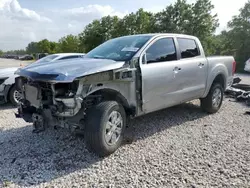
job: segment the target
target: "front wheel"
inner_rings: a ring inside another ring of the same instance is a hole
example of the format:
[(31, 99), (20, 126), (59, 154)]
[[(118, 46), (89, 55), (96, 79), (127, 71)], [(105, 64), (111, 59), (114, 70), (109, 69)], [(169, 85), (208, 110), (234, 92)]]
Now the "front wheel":
[(102, 157), (107, 156), (115, 152), (119, 148), (121, 144), (123, 139), (123, 135), (126, 125), (126, 115), (123, 106), (118, 103), (114, 101), (106, 101), (98, 104), (87, 111), (86, 115), (85, 138), (86, 145), (89, 150), (97, 154)]
[(22, 98), (22, 95), (20, 91), (19, 92), (15, 86), (14, 84), (13, 88), (12, 86), (9, 92), (9, 99), (11, 103), (15, 106), (17, 106), (20, 102)]
[(209, 93), (206, 98), (202, 99), (201, 100), (201, 107), (204, 111), (212, 114), (218, 112), (218, 111), (221, 107), (223, 100), (223, 92), (224, 92), (222, 87), (221, 84), (217, 83), (215, 84), (213, 84), (209, 92)]

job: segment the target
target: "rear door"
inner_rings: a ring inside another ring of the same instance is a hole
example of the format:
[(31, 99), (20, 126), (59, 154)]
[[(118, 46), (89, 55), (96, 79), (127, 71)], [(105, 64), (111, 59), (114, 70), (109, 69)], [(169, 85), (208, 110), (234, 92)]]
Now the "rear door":
[(207, 60), (201, 52), (201, 49), (199, 49), (197, 41), (195, 39), (185, 38), (177, 38), (177, 42), (178, 42), (180, 56), (181, 58), (179, 62), (180, 63), (181, 71), (178, 75), (178, 79), (180, 80), (178, 91), (179, 89), (181, 91), (181, 95), (178, 96), (182, 97), (178, 100), (185, 102), (189, 100), (201, 97), (204, 93), (206, 86), (207, 75), (207, 71), (208, 65)]
[(178, 72), (180, 71), (177, 67), (178, 63), (177, 52), (174, 38), (168, 37), (162, 37), (157, 39), (146, 49), (144, 53), (146, 54), (143, 59), (143, 63), (141, 64), (142, 84), (142, 91), (143, 111), (147, 113), (177, 104), (179, 96), (178, 95), (178, 84), (180, 81), (178, 77)]

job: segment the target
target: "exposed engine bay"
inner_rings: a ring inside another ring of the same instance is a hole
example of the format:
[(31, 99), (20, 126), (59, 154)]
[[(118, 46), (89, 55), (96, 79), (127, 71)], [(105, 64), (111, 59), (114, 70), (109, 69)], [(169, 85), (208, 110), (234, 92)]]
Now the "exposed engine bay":
[(16, 78), (16, 85), (19, 90), (22, 91), (23, 98), (18, 108), (18, 113), (15, 117), (22, 118), (27, 122), (30, 122), (34, 124), (34, 132), (40, 132), (51, 126), (56, 127), (61, 127), (70, 129), (73, 131), (80, 130), (78, 131), (84, 130), (84, 119), (87, 109), (99, 102), (104, 98), (103, 93), (97, 92), (102, 89), (116, 87), (115, 89), (120, 91), (125, 96), (129, 98), (135, 98), (135, 94), (131, 96), (131, 84), (136, 85), (133, 81), (135, 76), (133, 71), (128, 71), (127, 68), (116, 72), (110, 71), (87, 76), (72, 82), (51, 82), (37, 81), (24, 77), (20, 77)]
[[(56, 83), (56, 84), (45, 82), (34, 82), (22, 77), (18, 77), (16, 82), (18, 86), (21, 90), (23, 95), (23, 100), (18, 109), (21, 116), (28, 122), (33, 122), (36, 130), (39, 131), (45, 130), (46, 126), (67, 126), (67, 122), (65, 121), (65, 117), (71, 117), (76, 115), (81, 109), (83, 100), (80, 96), (76, 97), (77, 91), (83, 87), (79, 87), (79, 81), (75, 81), (71, 83)], [(57, 118), (53, 118), (56, 116)], [(87, 87), (86, 90), (87, 93)]]

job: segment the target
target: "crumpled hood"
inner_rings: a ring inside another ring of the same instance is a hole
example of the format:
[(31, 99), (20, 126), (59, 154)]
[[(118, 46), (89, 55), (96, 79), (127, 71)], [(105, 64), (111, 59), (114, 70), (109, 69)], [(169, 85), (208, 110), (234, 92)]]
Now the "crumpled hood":
[(19, 70), (15, 73), (21, 76), (28, 77), (34, 80), (46, 81), (57, 82), (71, 82), (75, 79), (79, 77), (81, 77), (92, 74), (120, 68), (124, 65), (124, 62), (117, 62), (112, 60), (102, 59), (94, 59), (84, 58), (84, 59), (62, 60), (49, 63), (45, 64), (41, 64), (37, 63), (31, 64)]
[(15, 71), (19, 70), (17, 69), (21, 67), (13, 67), (11, 68), (4, 68), (0, 69), (0, 78), (3, 77), (7, 77), (14, 76)]

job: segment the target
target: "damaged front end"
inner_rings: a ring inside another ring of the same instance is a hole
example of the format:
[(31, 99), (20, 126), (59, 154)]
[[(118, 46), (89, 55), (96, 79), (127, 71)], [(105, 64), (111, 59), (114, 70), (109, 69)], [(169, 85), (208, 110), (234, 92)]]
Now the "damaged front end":
[[(81, 112), (82, 107), (86, 105), (86, 109), (89, 102), (83, 100), (82, 93), (88, 93), (89, 86), (80, 86), (80, 82), (79, 80), (69, 83), (50, 83), (46, 82), (32, 81), (26, 78), (22, 77), (18, 77), (16, 80), (16, 84), (18, 88), (22, 91), (23, 98), (19, 107), (16, 116), (22, 118), (27, 122), (33, 122), (36, 131), (41, 131), (46, 129), (46, 127), (53, 126), (59, 126), (69, 128), (80, 128), (79, 126), (81, 121), (84, 117), (84, 112)], [(81, 114), (77, 116), (78, 112)]]
[[(21, 91), (23, 96), (16, 115), (17, 118), (22, 118), (27, 122), (33, 123), (35, 132), (40, 132), (49, 127), (60, 127), (67, 128), (73, 131), (84, 131), (84, 121), (87, 109), (101, 101), (104, 97), (100, 91), (105, 90), (106, 91), (112, 89), (122, 93), (125, 99), (121, 101), (125, 106), (129, 106), (126, 102), (127, 99), (134, 104), (136, 104), (135, 90), (130, 88), (135, 88), (135, 73), (136, 69), (127, 67), (122, 67), (114, 69), (77, 77), (72, 81), (62, 80), (64, 81), (51, 80), (45, 81), (43, 75), (39, 75), (37, 78), (25, 76), (21, 73), (20, 77), (17, 77), (15, 81), (17, 88)], [(106, 92), (104, 96), (108, 98), (110, 97)]]

